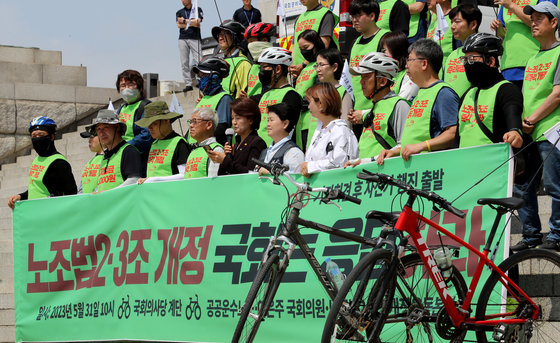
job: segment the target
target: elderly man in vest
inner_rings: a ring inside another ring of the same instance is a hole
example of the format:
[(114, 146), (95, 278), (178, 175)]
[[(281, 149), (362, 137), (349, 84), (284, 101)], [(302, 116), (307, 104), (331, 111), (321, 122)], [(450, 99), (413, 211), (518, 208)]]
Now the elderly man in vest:
[(126, 124), (120, 121), (117, 114), (113, 110), (104, 109), (99, 111), (97, 116), (92, 125), (86, 126), (86, 130), (93, 134), (97, 135), (104, 151), (104, 157), (100, 164), (97, 191), (106, 191), (120, 186), (124, 186), (136, 183), (141, 174), (141, 159), (140, 154), (136, 148), (123, 140), (123, 136), (126, 130)]
[(8, 206), (13, 209), (17, 201), (75, 194), (77, 193), (77, 189), (70, 165), (64, 156), (59, 153), (56, 149), (54, 143), (56, 127), (56, 123), (50, 117), (40, 116), (31, 121), (28, 129), (30, 133), (33, 149), (37, 152), (38, 156), (33, 160), (28, 179), (29, 181), (28, 190), (22, 193), (11, 196), (8, 201)]
[(217, 114), (209, 108), (198, 108), (193, 114), (189, 122), (189, 126), (191, 135), (196, 141), (195, 147), (188, 156), (185, 171), (184, 178), (187, 179), (203, 177), (213, 177), (218, 175), (219, 164), (212, 161), (209, 157), (206, 151), (224, 152), (223, 146), (219, 144), (214, 136), (214, 132), (218, 122)]

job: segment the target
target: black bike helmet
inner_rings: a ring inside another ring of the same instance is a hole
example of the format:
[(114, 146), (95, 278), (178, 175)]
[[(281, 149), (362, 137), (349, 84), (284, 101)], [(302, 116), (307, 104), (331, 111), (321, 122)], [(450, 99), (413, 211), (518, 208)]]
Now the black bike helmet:
[(203, 59), (196, 65), (192, 67), (192, 72), (196, 74), (200, 72), (211, 74), (218, 74), (221, 78), (225, 78), (229, 75), (230, 65), (224, 60), (220, 58), (211, 56)]
[(471, 52), (477, 52), (481, 53), (485, 55), (494, 55), (501, 56), (503, 52), (502, 40), (496, 36), (486, 33), (477, 33), (468, 37), (463, 45), (462, 50), (464, 53)]
[(237, 44), (242, 41), (244, 37), (245, 27), (241, 23), (234, 21), (226, 21), (220, 25), (212, 28), (211, 32), (216, 41), (218, 41), (218, 34), (223, 30), (227, 30), (232, 34), (233, 42)]
[(261, 23), (256, 23), (249, 26), (247, 28), (245, 31), (244, 36), (246, 39), (251, 38), (255, 38), (260, 39), (264, 37), (271, 38), (276, 32), (275, 26), (273, 24), (260, 22)]

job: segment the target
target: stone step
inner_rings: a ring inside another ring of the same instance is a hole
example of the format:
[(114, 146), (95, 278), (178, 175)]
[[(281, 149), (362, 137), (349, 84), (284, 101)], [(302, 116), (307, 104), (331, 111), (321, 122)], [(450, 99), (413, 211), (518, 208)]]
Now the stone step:
[(4, 310), (0, 310), (0, 326), (12, 325), (14, 323), (15, 319), (14, 313), (14, 309), (2, 309)]
[(3, 293), (5, 294), (0, 294), (0, 308), (5, 309), (14, 309), (15, 307), (14, 295), (13, 294), (9, 294)]
[(15, 326), (0, 326), (0, 341), (3, 342), (15, 342)]
[(58, 85), (87, 86), (87, 71), (86, 67), (32, 64), (9, 62), (0, 62), (0, 83), (24, 83), (47, 84)]
[[(9, 207), (5, 206), (1, 206), (3, 207), (0, 207), (0, 220), (3, 219), (7, 219), (11, 220), (12, 218), (12, 211)], [(1, 262), (1, 258), (0, 260)]]
[(36, 48), (17, 47), (11, 46), (0, 45), (0, 61), (5, 62), (12, 62), (34, 64), (41, 64), (62, 65), (62, 52), (60, 51), (43, 50)]

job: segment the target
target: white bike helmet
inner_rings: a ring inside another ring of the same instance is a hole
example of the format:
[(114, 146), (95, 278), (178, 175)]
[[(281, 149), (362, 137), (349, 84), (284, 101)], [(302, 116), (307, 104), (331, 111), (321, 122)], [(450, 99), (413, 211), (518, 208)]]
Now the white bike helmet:
[(357, 67), (351, 67), (349, 72), (353, 75), (368, 74), (366, 73), (376, 72), (380, 76), (386, 77), (388, 79), (393, 80), (398, 72), (398, 61), (388, 56), (384, 53), (380, 52), (371, 52), (364, 56)]
[(271, 47), (264, 50), (261, 54), (258, 59), (258, 63), (266, 63), (274, 65), (283, 65), (290, 66), (292, 63), (292, 56), (290, 51), (283, 48), (277, 47)]

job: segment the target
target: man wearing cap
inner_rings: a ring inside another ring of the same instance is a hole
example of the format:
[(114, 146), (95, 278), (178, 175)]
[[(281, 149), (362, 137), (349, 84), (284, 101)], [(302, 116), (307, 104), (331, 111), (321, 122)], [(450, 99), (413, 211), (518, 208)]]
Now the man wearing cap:
[[(541, 244), (543, 238), (539, 216), (536, 189), (538, 181), (517, 186), (525, 201), (525, 207), (518, 211), (523, 223), (522, 230), (523, 240), (511, 249), (521, 250), (533, 247), (537, 245), (542, 248), (560, 251), (560, 151), (542, 135), (560, 121), (560, 70), (559, 66), (560, 54), (560, 44), (555, 37), (560, 17), (560, 10), (550, 2), (542, 2), (534, 6), (527, 6), (523, 9), (525, 14), (530, 15), (532, 36), (539, 42), (540, 51), (527, 62), (523, 84), (524, 109), (523, 114), (523, 131), (531, 136), (536, 143), (537, 149), (543, 162), (542, 168), (545, 191), (551, 198), (552, 208), (549, 223), (550, 231), (545, 242)], [(534, 174), (539, 171), (535, 169)]]
[(141, 174), (141, 160), (140, 155), (137, 149), (123, 140), (123, 136), (126, 130), (126, 124), (118, 120), (118, 115), (113, 111), (108, 109), (104, 109), (99, 111), (97, 116), (93, 124), (86, 127), (89, 132), (98, 136), (102, 147), (104, 150), (104, 157), (100, 165), (97, 191), (104, 191), (109, 190), (120, 186), (124, 186), (136, 183)]
[(407, 73), (413, 82), (420, 87), (407, 116), (401, 139), (401, 147), (393, 150), (382, 150), (376, 161), (382, 165), (385, 158), (401, 155), (404, 161), (408, 161), (412, 155), (420, 153), (446, 149), (450, 147), (455, 137), (458, 122), (457, 118), (458, 114), (459, 98), (455, 92), (445, 83), (438, 78), (438, 73), (442, 66), (443, 52), (437, 43), (429, 39), (419, 39), (409, 47), (409, 56), (407, 60)]
[(365, 111), (352, 111), (349, 117), (353, 124), (365, 124), (359, 140), (359, 158), (370, 160), (361, 162), (370, 162), (373, 157), (378, 155), (384, 149), (392, 149), (400, 145), (400, 140), (404, 125), (410, 106), (405, 99), (396, 95), (391, 89), (394, 78), (398, 71), (398, 62), (381, 52), (372, 52), (364, 56), (358, 67), (351, 67), (350, 72), (354, 75), (359, 75), (361, 79), (362, 92), (366, 98), (371, 100), (373, 105), (370, 111)]
[(99, 137), (90, 133), (91, 132), (85, 131), (80, 133), (81, 138), (88, 138), (88, 146), (91, 152), (95, 153), (95, 155), (86, 165), (83, 170), (82, 175), (82, 179), (81, 184), (78, 190), (78, 193), (84, 193), (82, 194), (90, 193), (94, 192), (98, 184), (99, 170), (101, 163), (103, 160), (103, 150), (99, 141)]
[(10, 197), (8, 201), (8, 206), (13, 209), (16, 201), (76, 194), (77, 190), (73, 174), (70, 165), (64, 156), (57, 152), (54, 143), (56, 127), (56, 123), (49, 117), (42, 116), (34, 118), (30, 123), (28, 129), (30, 133), (33, 149), (37, 152), (38, 156), (33, 160), (29, 174), (28, 190), (24, 192)]
[(148, 128), (152, 136), (155, 140), (152, 145), (149, 155), (147, 167), (147, 178), (142, 178), (137, 181), (141, 184), (146, 181), (151, 182), (151, 179), (158, 177), (165, 177), (177, 174), (184, 174), (186, 161), (190, 150), (186, 140), (173, 130), (172, 126), (172, 122), (183, 116), (181, 114), (170, 112), (167, 105), (164, 101), (158, 101), (147, 105), (145, 111), (145, 117), (136, 122), (137, 125)]

